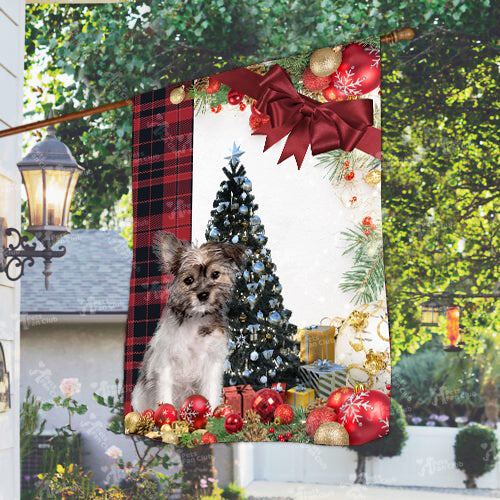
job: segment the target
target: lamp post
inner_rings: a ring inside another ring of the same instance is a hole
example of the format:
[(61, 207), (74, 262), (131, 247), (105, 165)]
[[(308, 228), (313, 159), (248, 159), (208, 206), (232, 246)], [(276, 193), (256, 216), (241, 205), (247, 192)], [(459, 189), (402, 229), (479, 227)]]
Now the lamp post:
[[(28, 230), (42, 243), (43, 249), (37, 249), (35, 242), (30, 244), (27, 237), (21, 235), (16, 228), (8, 227), (5, 218), (0, 218), (0, 241), (2, 245), (2, 252), (0, 256), (0, 272), (5, 272), (7, 278), (13, 281), (20, 279), (24, 274), (25, 265), (33, 266), (35, 257), (43, 258), (44, 264), (45, 288), (48, 289), (52, 258), (62, 257), (67, 251), (62, 245), (56, 250), (52, 250), (52, 246), (62, 237), (71, 231), (67, 227), (70, 207), (78, 177), (84, 169), (79, 166), (67, 146), (56, 138), (54, 126), (48, 126), (45, 139), (36, 144), (32, 149), (17, 165), (21, 173), (28, 200), (29, 223)], [(7, 236), (16, 235), (17, 244), (7, 244)], [(14, 269), (18, 270), (17, 274), (13, 274)]]
[(440, 309), (439, 304), (432, 300), (429, 300), (421, 305), (421, 325), (427, 327), (433, 327), (438, 326), (439, 322), (439, 315)]

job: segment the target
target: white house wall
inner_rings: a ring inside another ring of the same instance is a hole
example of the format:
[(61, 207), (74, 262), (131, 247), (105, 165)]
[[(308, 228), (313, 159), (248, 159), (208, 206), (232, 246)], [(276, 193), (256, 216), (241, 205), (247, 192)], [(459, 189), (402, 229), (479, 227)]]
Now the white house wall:
[[(6, 279), (0, 272), (0, 341), (3, 345), (11, 381), (11, 395), (12, 409), (0, 414), (0, 499), (10, 500), (20, 498), (19, 442), (19, 316), (19, 285)], [(24, 0), (0, 0), (0, 130), (22, 123), (23, 60), (24, 52)], [(20, 176), (16, 166), (21, 156), (21, 140), (19, 136), (0, 139), (0, 217), (6, 217), (9, 225), (20, 228)]]

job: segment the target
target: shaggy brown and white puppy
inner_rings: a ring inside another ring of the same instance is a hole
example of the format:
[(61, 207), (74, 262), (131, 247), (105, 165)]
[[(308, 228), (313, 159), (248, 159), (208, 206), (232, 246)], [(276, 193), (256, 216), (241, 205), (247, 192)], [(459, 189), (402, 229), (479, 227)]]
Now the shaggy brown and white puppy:
[(225, 312), (234, 284), (235, 276), (242, 267), (246, 248), (228, 243), (206, 243), (197, 248), (179, 240), (173, 234), (160, 232), (156, 240), (156, 249), (166, 271), (175, 277), (169, 288), (169, 297), (156, 331), (148, 346), (141, 368), (138, 381), (132, 393), (132, 406), (136, 412), (156, 407), (158, 402), (171, 403), (178, 409), (187, 397), (194, 394), (200, 394), (207, 398), (214, 409), (221, 402), (223, 374), (228, 353), (228, 335)]

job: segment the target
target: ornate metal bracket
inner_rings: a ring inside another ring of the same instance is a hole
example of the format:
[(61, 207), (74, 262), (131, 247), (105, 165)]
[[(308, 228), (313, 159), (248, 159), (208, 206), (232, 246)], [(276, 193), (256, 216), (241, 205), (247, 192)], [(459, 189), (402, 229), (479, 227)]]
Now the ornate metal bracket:
[[(16, 228), (8, 228), (4, 218), (0, 218), (0, 242), (2, 242), (2, 252), (0, 255), (0, 272), (4, 272), (9, 280), (16, 281), (20, 279), (24, 274), (25, 266), (32, 267), (34, 264), (34, 258), (40, 257), (44, 259), (44, 264), (45, 288), (48, 289), (49, 285), (49, 278), (51, 274), (51, 265), (52, 259), (64, 256), (66, 252), (66, 248), (60, 245), (58, 250), (51, 250), (50, 248), (36, 249), (36, 243), (30, 244), (28, 237), (22, 236)], [(17, 239), (15, 246), (13, 243), (7, 244), (7, 238), (14, 235)], [(18, 271), (16, 275), (14, 269)]]

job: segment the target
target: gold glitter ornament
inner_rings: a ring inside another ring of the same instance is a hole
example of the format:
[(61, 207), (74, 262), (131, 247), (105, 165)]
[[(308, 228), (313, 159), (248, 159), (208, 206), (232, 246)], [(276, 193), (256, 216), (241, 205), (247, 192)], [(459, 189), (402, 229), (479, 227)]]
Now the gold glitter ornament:
[(173, 431), (169, 431), (162, 433), (162, 439), (163, 443), (176, 445), (179, 441), (178, 435)]
[(381, 172), (378, 170), (372, 170), (366, 175), (364, 181), (368, 184), (372, 186), (374, 186), (380, 182), (381, 180)]
[(170, 96), (170, 100), (172, 104), (177, 105), (181, 103), (184, 99), (186, 95), (183, 84), (182, 86), (176, 88), (171, 91)]
[(125, 433), (126, 434), (132, 434), (136, 432), (137, 424), (140, 418), (140, 415), (135, 412), (128, 412), (124, 419)]
[(319, 426), (315, 433), (314, 438), (314, 443), (324, 445), (349, 446), (349, 435), (345, 428), (341, 424), (337, 422), (325, 422)]
[(311, 56), (309, 65), (312, 73), (318, 77), (325, 77), (334, 73), (342, 62), (342, 58), (341, 45), (334, 48), (324, 48), (314, 51)]
[(267, 341), (268, 340), (272, 338), (272, 335), (269, 333), (267, 333), (265, 337), (266, 337)]
[(355, 393), (365, 391), (366, 389), (364, 384), (356, 384), (353, 389)]
[(275, 426), (281, 426), (282, 424), (282, 419), (280, 417), (276, 417), (273, 422)]
[(151, 431), (146, 434), (145, 433), (145, 437), (152, 439), (157, 439), (163, 436), (162, 435), (159, 431)]

